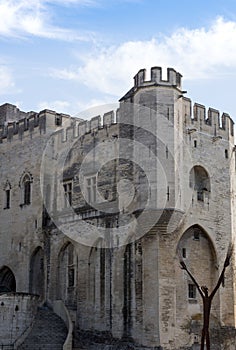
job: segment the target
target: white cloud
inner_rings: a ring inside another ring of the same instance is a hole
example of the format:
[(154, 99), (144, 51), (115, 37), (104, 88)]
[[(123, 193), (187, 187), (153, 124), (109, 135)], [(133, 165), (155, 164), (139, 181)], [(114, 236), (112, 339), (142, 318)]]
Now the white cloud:
[(2, 67), (0, 64), (0, 94), (5, 94), (11, 92), (12, 89), (15, 85), (12, 73), (10, 69), (6, 66), (2, 65)]
[(212, 78), (229, 73), (229, 67), (231, 70), (236, 68), (236, 22), (231, 21), (227, 21), (222, 18), (217, 18), (208, 29), (203, 28), (192, 30), (184, 28), (178, 30), (170, 36), (162, 36), (146, 41), (132, 41), (126, 42), (120, 45), (101, 49), (82, 57), (84, 63), (76, 68), (75, 67), (51, 72), (52, 75), (61, 79), (78, 80), (90, 87), (106, 93), (119, 96), (131, 85), (130, 76), (134, 75), (141, 68), (149, 68), (152, 66), (172, 67), (183, 73), (186, 79)]
[(70, 105), (71, 104), (67, 101), (57, 100), (53, 101), (43, 101), (38, 104), (38, 109), (40, 110), (49, 109), (53, 110), (57, 112), (64, 113), (68, 113), (70, 108), (69, 109)]
[(49, 1), (45, 0), (0, 0), (0, 12), (1, 16), (0, 27), (0, 36), (15, 37), (24, 37), (30, 35), (54, 39), (58, 39), (70, 41), (71, 40), (89, 40), (91, 34), (87, 33), (79, 34), (75, 31), (53, 25), (49, 5), (60, 4), (64, 6), (69, 4), (86, 5), (92, 5), (93, 1), (87, 0), (53, 0)]
[(77, 111), (72, 116), (77, 117), (83, 119), (91, 119), (92, 117), (100, 115), (101, 116), (105, 113), (109, 111), (116, 111), (118, 107), (118, 105), (117, 101), (112, 101), (109, 97), (105, 97), (102, 99), (92, 99), (88, 101), (85, 103), (78, 102), (74, 107), (77, 107)]

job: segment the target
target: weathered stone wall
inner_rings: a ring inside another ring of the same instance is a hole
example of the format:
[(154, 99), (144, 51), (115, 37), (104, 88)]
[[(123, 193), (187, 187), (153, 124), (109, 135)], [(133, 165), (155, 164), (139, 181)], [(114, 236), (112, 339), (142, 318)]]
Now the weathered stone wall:
[(0, 296), (0, 345), (7, 345), (14, 344), (15, 342), (32, 323), (36, 314), (39, 298), (38, 296), (29, 295), (21, 293), (15, 294), (5, 294)]
[[(27, 117), (22, 121), (3, 126), (1, 130), (3, 139), (0, 148), (2, 165), (0, 171), (2, 191), (0, 195), (1, 220), (0, 271), (2, 266), (9, 266), (16, 279), (16, 290), (21, 292), (36, 291), (32, 285), (34, 273), (40, 276), (44, 288), (38, 292), (49, 300), (62, 299), (69, 308), (75, 322), (76, 329), (99, 332), (124, 341), (138, 344), (142, 347), (170, 349), (190, 348), (197, 341), (202, 323), (202, 304), (199, 294), (190, 298), (188, 290), (191, 281), (179, 266), (179, 253), (200, 284), (208, 286), (210, 291), (214, 288), (222, 268), (229, 243), (235, 240), (235, 159), (232, 121), (225, 113), (220, 120), (218, 111), (210, 109), (206, 118), (204, 107), (196, 103), (192, 110), (190, 99), (183, 97), (181, 86), (181, 75), (170, 68), (167, 81), (162, 80), (160, 68), (156, 67), (151, 70), (151, 81), (145, 81), (145, 71), (141, 70), (135, 77), (134, 87), (121, 99), (117, 119), (121, 123), (114, 123), (114, 112), (82, 122), (47, 110)], [(235, 327), (235, 278), (234, 263), (226, 272), (225, 288), (220, 288), (213, 303), (211, 321), (212, 327)], [(31, 178), (31, 202), (23, 204), (21, 182), (25, 173)], [(6, 192), (9, 188), (11, 197), (9, 208), (6, 208)], [(40, 184), (43, 184), (44, 198), (42, 198)], [(96, 196), (92, 185), (96, 186)]]

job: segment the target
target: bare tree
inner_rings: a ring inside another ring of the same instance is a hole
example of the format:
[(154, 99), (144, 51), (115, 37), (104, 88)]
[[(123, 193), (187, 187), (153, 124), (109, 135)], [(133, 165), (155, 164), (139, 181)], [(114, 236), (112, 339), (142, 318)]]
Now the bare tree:
[(185, 263), (182, 258), (180, 260), (181, 268), (186, 271), (197, 288), (202, 298), (203, 302), (203, 324), (201, 340), (201, 345), (200, 350), (204, 350), (204, 343), (206, 339), (206, 350), (210, 350), (210, 340), (209, 331), (210, 313), (211, 309), (212, 301), (215, 295), (221, 284), (224, 284), (225, 271), (228, 266), (229, 266), (232, 253), (233, 249), (233, 245), (230, 245), (228, 249), (227, 255), (224, 264), (224, 266), (217, 283), (215, 287), (211, 293), (209, 295), (208, 288), (205, 286), (201, 286), (201, 288), (193, 276), (188, 269)]

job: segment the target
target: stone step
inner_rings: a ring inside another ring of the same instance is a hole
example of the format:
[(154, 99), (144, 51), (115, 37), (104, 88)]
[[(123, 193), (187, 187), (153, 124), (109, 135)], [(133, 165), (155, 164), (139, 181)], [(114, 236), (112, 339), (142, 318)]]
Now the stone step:
[(60, 317), (59, 317), (52, 311), (46, 308), (43, 308), (38, 311), (33, 327), (27, 338), (25, 340), (18, 348), (18, 350), (63, 350), (63, 345), (67, 336), (67, 329), (64, 323)]

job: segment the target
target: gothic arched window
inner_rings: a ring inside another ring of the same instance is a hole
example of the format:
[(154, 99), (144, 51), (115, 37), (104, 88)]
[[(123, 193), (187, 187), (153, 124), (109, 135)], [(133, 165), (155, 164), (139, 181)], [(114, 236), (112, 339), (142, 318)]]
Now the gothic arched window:
[(11, 196), (11, 186), (8, 180), (7, 181), (4, 187), (5, 194), (4, 205), (4, 209), (8, 209), (10, 208)]
[(20, 182), (21, 194), (21, 205), (28, 205), (31, 203), (32, 191), (32, 177), (30, 174), (26, 173), (24, 173), (22, 177)]
[(210, 188), (210, 179), (208, 174), (206, 170), (201, 166), (195, 166), (191, 169), (190, 173), (189, 182), (190, 187), (194, 189), (193, 190), (197, 192), (197, 200), (200, 201), (204, 201), (204, 198), (209, 198)]

